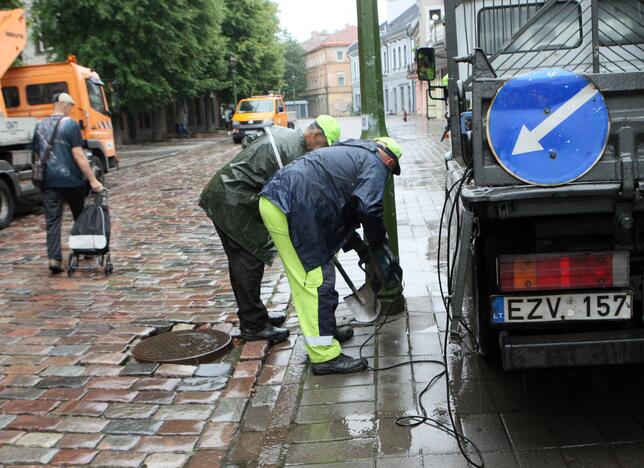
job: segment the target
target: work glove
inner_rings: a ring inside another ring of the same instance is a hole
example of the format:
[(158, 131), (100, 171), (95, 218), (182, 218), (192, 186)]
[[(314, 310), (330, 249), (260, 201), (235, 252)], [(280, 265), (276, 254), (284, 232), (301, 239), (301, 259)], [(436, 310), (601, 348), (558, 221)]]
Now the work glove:
[(382, 287), (386, 290), (395, 289), (402, 286), (403, 273), (398, 261), (393, 255), (387, 244), (384, 244), (381, 248), (370, 251), (370, 265), (376, 277), (372, 280), (375, 290), (377, 285)]
[(346, 252), (353, 250), (358, 254), (359, 260), (359, 264), (366, 264), (369, 260), (369, 248), (367, 243), (363, 241), (359, 234), (354, 231), (343, 247), (342, 250)]

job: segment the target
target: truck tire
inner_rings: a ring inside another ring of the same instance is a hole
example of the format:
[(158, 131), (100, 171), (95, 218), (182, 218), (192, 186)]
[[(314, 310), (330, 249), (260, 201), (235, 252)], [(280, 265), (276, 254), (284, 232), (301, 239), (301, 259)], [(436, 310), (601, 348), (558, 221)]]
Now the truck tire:
[(11, 223), (13, 219), (14, 213), (14, 199), (11, 191), (8, 185), (2, 180), (0, 180), (0, 229), (8, 227)]
[(240, 144), (242, 141), (243, 137), (239, 136), (237, 136), (234, 134), (233, 133), (232, 139), (234, 144)]
[(90, 158), (90, 165), (93, 171), (96, 178), (102, 183), (104, 183), (105, 175), (106, 171), (105, 164), (102, 157), (97, 154), (93, 154)]
[(483, 264), (484, 254), (481, 237), (476, 242), (475, 255), (473, 259), (471, 271), (472, 275), (472, 306), (476, 321), (477, 327), (477, 337), (479, 353), (484, 360), (491, 364), (499, 364), (500, 358), (499, 331), (493, 328), (490, 323), (490, 312), (489, 293), (486, 282), (487, 274), (484, 270)]

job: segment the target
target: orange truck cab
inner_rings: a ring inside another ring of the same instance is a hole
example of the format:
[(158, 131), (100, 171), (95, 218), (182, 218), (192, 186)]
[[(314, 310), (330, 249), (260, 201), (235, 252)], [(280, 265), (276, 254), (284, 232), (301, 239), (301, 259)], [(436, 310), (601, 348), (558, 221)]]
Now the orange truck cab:
[(91, 162), (104, 173), (117, 166), (117, 162), (111, 117), (104, 90), (104, 85), (99, 76), (95, 71), (77, 64), (73, 56), (65, 62), (9, 68), (0, 81), (6, 110), (7, 117), (34, 117), (40, 120), (50, 115), (53, 110), (52, 98), (56, 93), (65, 92), (71, 95), (76, 104), (69, 115), (79, 123), (86, 148), (91, 154)]
[(256, 135), (264, 132), (265, 128), (275, 125), (292, 127), (293, 125), (290, 123), (282, 95), (267, 95), (265, 96), (254, 96), (240, 100), (237, 106), (232, 122), (233, 129), (232, 134), (234, 143), (240, 143), (246, 135)]

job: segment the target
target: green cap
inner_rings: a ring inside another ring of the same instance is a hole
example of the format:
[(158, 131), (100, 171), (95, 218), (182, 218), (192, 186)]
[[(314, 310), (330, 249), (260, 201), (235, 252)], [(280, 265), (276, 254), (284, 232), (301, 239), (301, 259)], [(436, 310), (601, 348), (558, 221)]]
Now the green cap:
[(336, 142), (340, 138), (341, 132), (340, 126), (337, 120), (333, 117), (329, 115), (320, 115), (314, 120), (317, 124), (322, 130), (327, 140), (329, 146)]
[(394, 175), (399, 175), (401, 171), (400, 165), (400, 161), (399, 161), (402, 156), (402, 149), (395, 140), (389, 137), (377, 137), (374, 141), (379, 144), (385, 147), (385, 151), (391, 156), (396, 158), (397, 166), (393, 171)]

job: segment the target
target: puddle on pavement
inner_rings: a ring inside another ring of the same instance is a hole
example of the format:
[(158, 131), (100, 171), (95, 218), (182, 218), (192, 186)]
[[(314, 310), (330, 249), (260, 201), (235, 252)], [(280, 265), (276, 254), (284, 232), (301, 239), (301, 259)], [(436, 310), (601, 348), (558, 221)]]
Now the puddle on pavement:
[(349, 434), (353, 437), (357, 438), (368, 435), (375, 427), (375, 423), (373, 419), (363, 415), (352, 415), (344, 418), (344, 423)]

